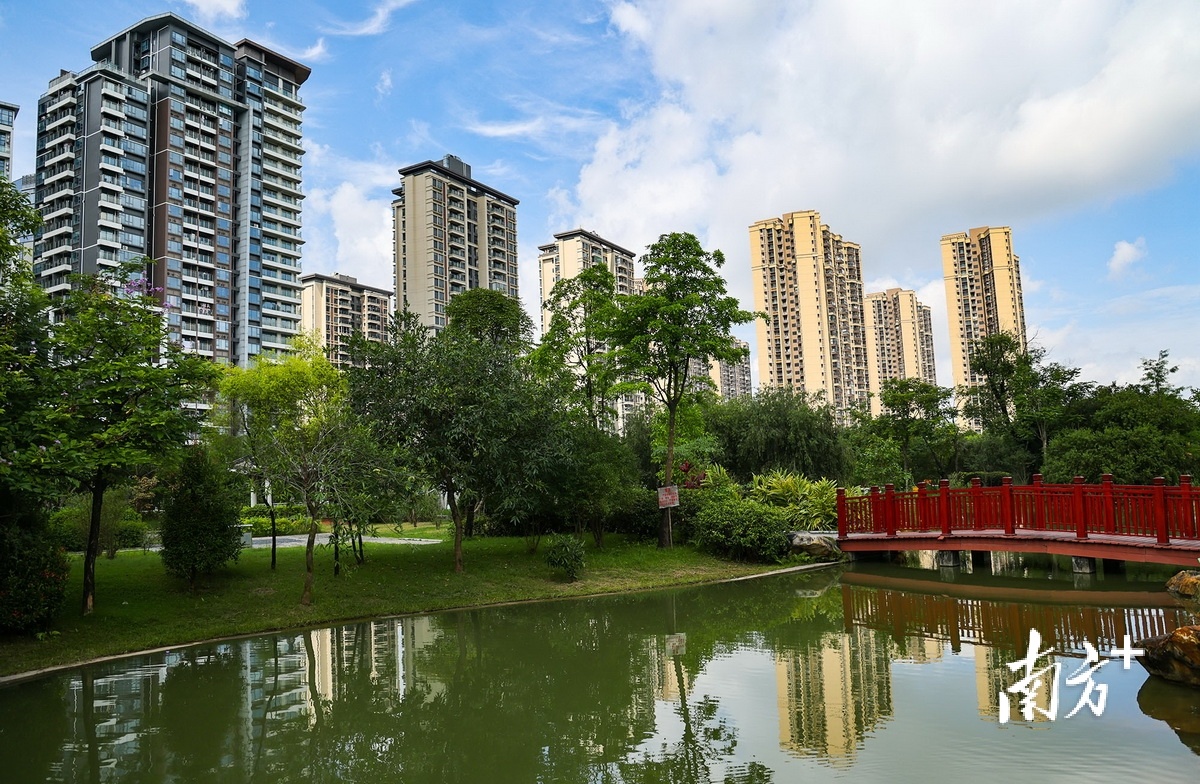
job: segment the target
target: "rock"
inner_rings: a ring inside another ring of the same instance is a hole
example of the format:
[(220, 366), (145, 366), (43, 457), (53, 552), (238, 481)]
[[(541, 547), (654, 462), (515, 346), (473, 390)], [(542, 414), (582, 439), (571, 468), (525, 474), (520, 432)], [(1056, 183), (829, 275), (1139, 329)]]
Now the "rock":
[(1200, 571), (1183, 570), (1176, 574), (1167, 582), (1166, 587), (1171, 594), (1180, 598), (1196, 600), (1200, 600)]
[(1200, 688), (1200, 626), (1183, 626), (1169, 634), (1150, 638), (1135, 643), (1135, 647), (1144, 649), (1145, 653), (1137, 658), (1144, 668), (1151, 674), (1173, 682)]
[(842, 553), (836, 544), (835, 536), (830, 534), (817, 534), (809, 532), (792, 532), (788, 534), (792, 552), (804, 553), (820, 560), (838, 560), (842, 557)]

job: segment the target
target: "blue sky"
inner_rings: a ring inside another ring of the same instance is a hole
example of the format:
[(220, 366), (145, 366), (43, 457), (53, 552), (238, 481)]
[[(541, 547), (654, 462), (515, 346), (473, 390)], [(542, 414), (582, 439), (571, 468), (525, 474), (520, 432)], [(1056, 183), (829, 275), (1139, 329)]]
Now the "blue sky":
[(538, 310), (536, 248), (555, 232), (581, 226), (637, 251), (667, 231), (693, 231), (707, 247), (724, 250), (729, 290), (750, 305), (747, 225), (790, 210), (817, 209), (834, 231), (863, 246), (864, 274), (870, 291), (897, 284), (916, 289), (934, 311), (940, 382), (951, 383), (938, 241), (942, 234), (982, 225), (1010, 225), (1022, 261), (1028, 329), (1055, 361), (1082, 367), (1086, 378), (1102, 382), (1137, 380), (1139, 359), (1169, 349), (1181, 386), (1200, 382), (1200, 2), (1174, 2), (858, 2), (842, 0), (514, 0), (443, 2), (432, 0), (184, 0), (150, 3), (129, 0), (0, 1), (0, 99), (19, 103), (15, 169), (33, 171), (36, 99), (60, 68), (78, 70), (89, 64), (88, 48), (146, 16), (172, 10), (231, 40), (254, 38), (313, 66), (302, 92), (306, 102), (305, 270), (346, 272), (372, 284), (392, 286), (390, 201), (398, 167), (452, 153), (472, 164), (476, 178), (518, 198), (522, 299), (532, 314)]

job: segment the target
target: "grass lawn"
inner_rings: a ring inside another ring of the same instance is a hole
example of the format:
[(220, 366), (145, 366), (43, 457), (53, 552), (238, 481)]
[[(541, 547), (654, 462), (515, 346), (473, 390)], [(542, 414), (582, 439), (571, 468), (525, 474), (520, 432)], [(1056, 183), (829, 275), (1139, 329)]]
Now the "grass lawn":
[[(464, 543), (466, 573), (455, 575), (451, 545), (366, 544), (367, 564), (355, 568), (351, 554), (344, 551), (342, 576), (332, 576), (332, 549), (320, 547), (316, 550), (315, 601), (309, 608), (298, 604), (304, 576), (304, 547), (279, 548), (277, 570), (271, 573), (269, 547), (244, 551), (239, 561), (208, 579), (193, 595), (184, 583), (166, 575), (158, 554), (123, 550), (115, 560), (98, 559), (95, 611), (85, 618), (79, 615), (82, 580), (81, 560), (74, 556), (65, 609), (44, 639), (0, 636), (0, 677), (99, 657), (216, 638), (374, 617), (525, 600), (574, 596), (699, 583), (765, 572), (778, 567), (722, 561), (683, 545), (668, 551), (609, 535), (604, 550), (595, 550), (588, 541), (586, 568), (580, 580), (569, 584), (545, 563), (543, 550), (530, 555), (522, 538), (478, 538)], [(404, 527), (400, 537), (445, 538), (448, 526), (437, 529)]]

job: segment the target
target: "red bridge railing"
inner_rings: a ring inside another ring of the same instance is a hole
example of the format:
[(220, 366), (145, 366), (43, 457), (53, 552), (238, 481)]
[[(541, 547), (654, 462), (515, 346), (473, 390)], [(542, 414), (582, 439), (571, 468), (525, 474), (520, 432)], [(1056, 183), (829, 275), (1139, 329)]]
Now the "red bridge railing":
[(1032, 485), (1014, 486), (1009, 476), (1004, 478), (1000, 487), (982, 487), (977, 477), (967, 488), (950, 488), (946, 479), (935, 487), (923, 481), (914, 491), (896, 492), (893, 486), (873, 487), (865, 495), (847, 496), (844, 489), (838, 489), (838, 530), (840, 539), (860, 534), (894, 536), (907, 533), (936, 533), (944, 536), (981, 531), (1007, 536), (1018, 536), (1023, 532), (1062, 532), (1083, 540), (1092, 535), (1114, 535), (1152, 540), (1159, 544), (1200, 541), (1200, 492), (1193, 488), (1190, 475), (1181, 476), (1179, 486), (1167, 486), (1163, 477), (1156, 478), (1152, 485), (1115, 485), (1107, 473), (1100, 484), (1085, 485), (1081, 476), (1069, 484), (1044, 484), (1041, 475), (1034, 475)]

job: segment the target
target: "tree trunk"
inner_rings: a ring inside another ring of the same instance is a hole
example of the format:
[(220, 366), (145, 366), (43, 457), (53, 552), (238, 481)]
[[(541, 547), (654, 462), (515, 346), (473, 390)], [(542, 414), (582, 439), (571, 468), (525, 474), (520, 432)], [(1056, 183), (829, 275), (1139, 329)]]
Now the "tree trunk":
[(268, 491), (266, 497), (271, 525), (271, 569), (273, 572), (276, 568), (277, 542), (277, 525), (276, 514), (272, 498)]
[(466, 511), (464, 529), (465, 536), (469, 538), (474, 536), (474, 526), (476, 507), (475, 503), (468, 503)]
[[(667, 455), (664, 467), (664, 486), (672, 485), (675, 442), (676, 414), (676, 406), (670, 406), (668, 411)], [(658, 548), (669, 548), (673, 547), (671, 524), (671, 507), (663, 507), (660, 525)]]
[(340, 576), (341, 567), (340, 564), (340, 543), (343, 525), (335, 521), (332, 528), (332, 534), (331, 538), (333, 543), (334, 553), (334, 573), (335, 577)]
[(455, 531), (454, 534), (454, 552), (455, 572), (460, 573), (464, 571), (462, 546), (463, 536), (463, 521), (461, 517), (460, 510), (453, 489), (447, 492), (447, 499), (450, 510)]
[(310, 529), (306, 545), (306, 572), (304, 586), (300, 601), (302, 605), (308, 606), (312, 604), (313, 596), (314, 564), (315, 537), (318, 531), (318, 523), (316, 517), (310, 513)]
[(91, 485), (92, 493), (92, 502), (88, 537), (85, 555), (83, 581), (82, 614), (87, 615), (93, 611), (94, 607), (95, 581), (95, 564), (99, 551), (99, 539), (103, 497), (108, 483), (102, 475), (98, 474), (93, 478)]

